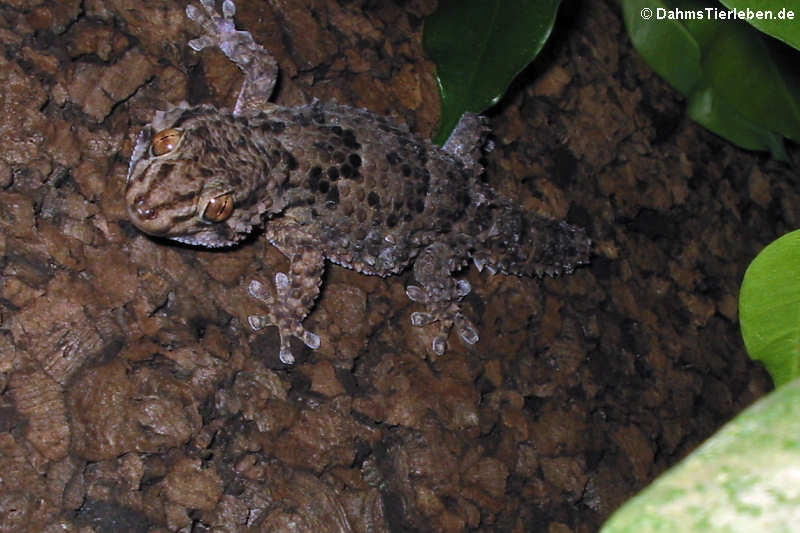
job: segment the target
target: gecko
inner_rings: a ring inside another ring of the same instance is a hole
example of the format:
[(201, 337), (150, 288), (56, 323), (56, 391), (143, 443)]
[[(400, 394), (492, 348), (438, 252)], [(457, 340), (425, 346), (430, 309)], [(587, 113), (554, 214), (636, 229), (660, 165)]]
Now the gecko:
[(320, 347), (320, 337), (303, 326), (320, 292), (326, 260), (365, 274), (387, 277), (411, 267), (416, 284), (406, 286), (406, 296), (423, 307), (409, 316), (415, 327), (439, 322), (430, 350), (436, 355), (444, 355), (453, 326), (461, 341), (470, 346), (480, 340), (476, 326), (462, 312), (461, 301), (471, 290), (470, 282), (452, 276), (472, 261), (480, 271), (526, 276), (559, 275), (589, 261), (591, 242), (583, 228), (517, 206), (481, 180), (483, 169), (479, 161), (488, 133), (485, 118), (467, 112), (441, 148), (389, 118), (364, 109), (316, 101), (291, 108), (270, 102), (278, 74), (277, 60), (247, 32), (235, 29), (233, 0), (224, 0), (218, 10), (214, 0), (200, 0), (200, 6), (188, 5), (186, 15), (202, 29), (201, 36), (187, 43), (194, 51), (217, 46), (245, 75), (233, 110), (184, 103), (155, 113), (152, 121), (141, 130), (132, 152), (123, 195), (131, 222), (144, 233), (199, 247), (232, 247), (257, 228), (289, 260), (289, 269), (274, 275), (274, 291), (258, 280), (249, 281), (248, 292), (264, 306), (266, 313), (247, 317), (254, 332), (275, 325), (280, 337), (279, 359), (286, 365), (295, 361), (290, 340), (295, 336), (311, 349)]

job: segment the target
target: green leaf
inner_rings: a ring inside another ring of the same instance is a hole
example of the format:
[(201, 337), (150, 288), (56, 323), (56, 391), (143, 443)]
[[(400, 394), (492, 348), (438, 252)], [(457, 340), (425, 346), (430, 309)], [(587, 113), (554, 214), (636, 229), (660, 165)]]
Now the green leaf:
[(660, 9), (668, 9), (667, 2), (648, 0), (624, 0), (622, 4), (624, 21), (634, 47), (650, 66), (654, 70), (681, 93), (688, 95), (701, 77), (701, 51), (698, 43), (682, 23), (675, 21), (645, 20), (642, 16), (643, 10), (649, 9), (655, 14)]
[(691, 118), (716, 134), (726, 138), (735, 144), (745, 149), (754, 150), (770, 151), (775, 159), (786, 162), (788, 158), (783, 142), (783, 137), (745, 119), (739, 114), (726, 102), (715, 94), (709, 85), (705, 84), (695, 89), (688, 100), (688, 113)]
[(443, 144), (463, 113), (468, 111), (479, 113), (498, 102), (515, 76), (536, 57), (551, 33), (560, 0), (440, 0), (438, 10), (425, 20), (423, 44), (427, 54), (437, 65), (437, 76), (442, 102), (442, 118), (435, 142)]
[(747, 350), (751, 358), (761, 360), (778, 386), (800, 377), (800, 273), (800, 229), (783, 236), (770, 244), (758, 254), (746, 271), (739, 296), (739, 311), (742, 333)]
[[(799, 60), (796, 52), (767, 37), (743, 22), (717, 19), (715, 13), (729, 13), (721, 5), (695, 0), (622, 0), (625, 23), (634, 46), (653, 69), (687, 97), (690, 116), (705, 127), (746, 149), (769, 150), (778, 159), (788, 159), (783, 147), (783, 136), (800, 141), (800, 77), (791, 63)], [(653, 16), (647, 20), (641, 13), (649, 8)], [(708, 6), (714, 6), (716, 10), (708, 11)]]
[(691, 454), (624, 505), (603, 526), (600, 533), (673, 533), (741, 532), (786, 533), (797, 531), (800, 500), (800, 380), (776, 390), (740, 414)]
[[(800, 85), (792, 74), (792, 68), (785, 68), (782, 54), (775, 48), (776, 44), (746, 24), (730, 22), (718, 22), (721, 27), (715, 38), (706, 48), (703, 60), (703, 67), (715, 91), (745, 119), (776, 133), (795, 140), (800, 140)], [(793, 52), (795, 62), (800, 58), (797, 53)]]
[[(744, 11), (746, 22), (763, 32), (795, 48), (800, 50), (800, 0), (719, 0), (728, 8)], [(764, 18), (758, 19), (756, 13), (760, 11)], [(772, 15), (767, 15), (768, 11)]]

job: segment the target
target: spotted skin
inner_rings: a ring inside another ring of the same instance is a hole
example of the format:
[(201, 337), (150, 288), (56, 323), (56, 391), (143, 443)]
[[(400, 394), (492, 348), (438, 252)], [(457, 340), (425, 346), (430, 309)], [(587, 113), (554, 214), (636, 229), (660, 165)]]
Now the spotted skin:
[(234, 111), (205, 106), (180, 106), (157, 114), (141, 133), (133, 152), (126, 183), (125, 198), (131, 220), (143, 232), (206, 248), (236, 245), (256, 227), (263, 227), (266, 238), (290, 260), (289, 272), (275, 274), (275, 296), (257, 279), (249, 283), (250, 294), (265, 304), (267, 314), (248, 317), (251, 327), (277, 326), (281, 339), (280, 358), (287, 365), (294, 362), (289, 338), (296, 337), (313, 349), (320, 345), (319, 337), (301, 325), (319, 294), (325, 259), (366, 274), (389, 276), (412, 266), (417, 285), (407, 286), (407, 295), (426, 309), (411, 314), (413, 325), (441, 324), (431, 349), (437, 356), (445, 352), (448, 334), (454, 325), (462, 341), (470, 345), (478, 341), (477, 328), (462, 314), (459, 302), (470, 290), (468, 282), (451, 277), (471, 259), (482, 270), (527, 276), (566, 273), (588, 260), (590, 243), (583, 229), (519, 208), (480, 181), (482, 169), (477, 160), (487, 132), (482, 118), (466, 114), (444, 148), (437, 147), (389, 119), (366, 110), (319, 102), (297, 107), (282, 107), (269, 102), (277, 71), (275, 60), (245, 32), (236, 30), (232, 19), (235, 9), (231, 0), (223, 2), (220, 14), (211, 0), (201, 0), (201, 7), (189, 6), (186, 14), (203, 28), (204, 35), (188, 43), (194, 50), (216, 45), (246, 74)]

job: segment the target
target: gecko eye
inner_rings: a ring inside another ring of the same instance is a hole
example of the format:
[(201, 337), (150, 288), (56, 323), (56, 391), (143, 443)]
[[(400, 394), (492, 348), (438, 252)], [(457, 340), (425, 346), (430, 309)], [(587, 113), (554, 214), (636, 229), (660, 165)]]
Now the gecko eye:
[(152, 153), (156, 156), (160, 156), (168, 153), (174, 150), (178, 143), (182, 134), (181, 130), (170, 128), (156, 133), (152, 142)]
[(212, 222), (223, 222), (231, 216), (234, 208), (234, 199), (232, 193), (225, 193), (212, 199), (211, 199), (206, 206), (202, 216), (206, 220)]

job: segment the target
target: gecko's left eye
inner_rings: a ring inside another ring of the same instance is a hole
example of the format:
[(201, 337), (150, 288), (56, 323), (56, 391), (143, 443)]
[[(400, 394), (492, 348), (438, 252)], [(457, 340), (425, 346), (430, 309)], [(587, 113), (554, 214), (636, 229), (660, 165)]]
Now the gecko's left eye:
[(152, 147), (152, 153), (156, 156), (160, 156), (169, 153), (175, 149), (182, 135), (182, 131), (171, 127), (170, 129), (160, 131), (153, 136)]
[(224, 221), (230, 217), (234, 208), (234, 198), (232, 193), (225, 193), (221, 195), (211, 199), (206, 206), (202, 216), (207, 221), (216, 223)]

